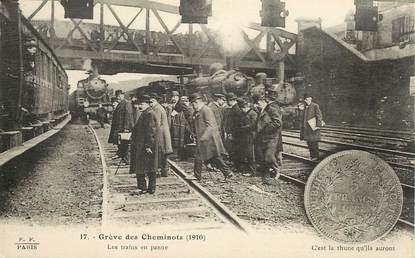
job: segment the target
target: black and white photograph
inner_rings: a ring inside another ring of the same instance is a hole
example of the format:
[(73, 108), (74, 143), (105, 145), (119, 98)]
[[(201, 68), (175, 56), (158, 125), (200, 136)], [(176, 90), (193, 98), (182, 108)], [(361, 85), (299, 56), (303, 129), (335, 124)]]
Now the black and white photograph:
[(33, 0), (0, 0), (0, 258), (100, 258), (104, 257), (183, 258), (318, 258), (323, 257), (414, 258), (415, 136), (415, 0)]

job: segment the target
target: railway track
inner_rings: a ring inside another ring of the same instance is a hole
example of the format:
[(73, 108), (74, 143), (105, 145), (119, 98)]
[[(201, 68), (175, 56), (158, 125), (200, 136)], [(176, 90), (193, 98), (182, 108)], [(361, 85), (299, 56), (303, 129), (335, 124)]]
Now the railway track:
[[(304, 157), (293, 154), (287, 153), (283, 153), (284, 159), (283, 168), (279, 176), (289, 181), (301, 186), (305, 187), (308, 177), (311, 173), (314, 168), (318, 163), (318, 161), (313, 161)], [(404, 192), (404, 207), (403, 213), (398, 221), (401, 223), (414, 228), (414, 224), (413, 211), (411, 211), (411, 207), (413, 207), (413, 194), (406, 192)]]
[[(411, 152), (403, 152), (403, 151), (367, 146), (360, 144), (349, 143), (338, 141), (328, 140), (327, 141), (323, 135), (320, 144), (319, 149), (323, 156), (327, 156), (339, 151), (351, 149), (355, 149), (367, 151), (379, 156), (383, 159), (393, 168), (394, 168), (404, 187), (411, 188), (413, 189), (415, 184), (413, 174), (415, 169), (415, 165), (413, 163), (415, 159), (415, 153)], [(283, 141), (285, 145), (303, 149), (306, 151), (308, 148), (305, 142), (299, 140), (299, 133), (291, 132), (283, 132)], [(307, 153), (303, 155), (308, 155)]]
[(326, 131), (344, 132), (348, 132), (356, 134), (360, 134), (374, 136), (390, 138), (397, 138), (407, 140), (413, 140), (415, 136), (415, 132), (411, 131), (397, 130), (387, 130), (383, 129), (367, 128), (360, 127), (342, 126), (330, 125), (326, 125), (323, 130)]
[[(321, 135), (326, 139), (341, 141), (348, 143), (366, 145), (371, 145), (374, 147), (401, 151), (408, 152), (413, 152), (414, 150), (412, 145), (415, 138), (409, 137), (411, 138), (399, 137), (399, 135), (391, 136), (374, 135), (366, 132), (355, 132), (348, 130), (342, 131), (344, 130), (339, 129), (321, 128)], [(287, 130), (287, 132), (292, 133), (299, 133), (299, 130)]]
[(129, 170), (128, 166), (120, 164), (119, 159), (112, 159), (116, 152), (116, 146), (105, 143), (108, 135), (108, 130), (101, 129), (95, 130), (90, 126), (100, 146), (104, 170), (103, 216), (103, 224), (120, 225), (131, 224), (137, 226), (172, 226), (179, 230), (201, 230), (236, 229), (243, 232), (248, 232), (248, 228), (241, 220), (205, 189), (195, 181), (194, 177), (189, 176), (181, 170), (179, 166), (169, 159), (170, 171), (168, 177), (157, 177), (157, 188), (155, 194), (142, 194), (138, 195), (133, 191), (137, 189), (135, 174), (129, 174)]

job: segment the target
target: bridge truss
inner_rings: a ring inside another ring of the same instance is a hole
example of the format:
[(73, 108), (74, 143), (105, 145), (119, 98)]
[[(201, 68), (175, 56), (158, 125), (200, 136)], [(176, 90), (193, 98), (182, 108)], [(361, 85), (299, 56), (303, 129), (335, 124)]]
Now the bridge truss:
[[(66, 68), (80, 70), (85, 69), (85, 60), (91, 60), (93, 65), (98, 67), (100, 74), (114, 74), (120, 72), (128, 72), (174, 74), (183, 74), (206, 71), (210, 64), (217, 62), (224, 64), (229, 68), (236, 68), (246, 73), (251, 74), (262, 71), (284, 80), (284, 71), (293, 71), (295, 67), (294, 57), (288, 51), (297, 42), (297, 35), (278, 28), (266, 28), (251, 22), (247, 27), (239, 28), (245, 47), (235, 52), (230, 53), (218, 39), (216, 32), (201, 24), (181, 24), (178, 6), (145, 0), (95, 0), (94, 4), (99, 7), (99, 24), (92, 24), (79, 19), (67, 19), (63, 21), (57, 20), (55, 16), (56, 5), (61, 4), (56, 0), (30, 0), (40, 2), (39, 6), (27, 17), (49, 43)], [(122, 20), (115, 6), (129, 7), (135, 9), (135, 16), (127, 23)], [(145, 30), (131, 29), (131, 26), (141, 14), (145, 16)], [(50, 9), (50, 19), (44, 20), (35, 19), (37, 14), (48, 5)], [(109, 13), (118, 22), (116, 27), (105, 23), (105, 12)], [(167, 23), (163, 14), (177, 15), (177, 22), (172, 26)], [(154, 22), (151, 18), (161, 25), (163, 32), (152, 31), (150, 25)], [(176, 31), (182, 26), (187, 26), (187, 33), (183, 34)], [(248, 36), (247, 30), (255, 31), (256, 37)], [(196, 32), (197, 25), (200, 29)], [(265, 44), (260, 43), (265, 40)]]

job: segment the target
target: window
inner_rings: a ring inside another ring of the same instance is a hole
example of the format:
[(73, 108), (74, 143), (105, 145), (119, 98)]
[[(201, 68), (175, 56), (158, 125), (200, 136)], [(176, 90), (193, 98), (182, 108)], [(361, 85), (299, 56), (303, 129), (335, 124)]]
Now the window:
[(403, 16), (405, 17), (400, 17), (392, 21), (392, 41), (394, 44), (398, 44), (405, 41), (415, 42), (415, 16)]

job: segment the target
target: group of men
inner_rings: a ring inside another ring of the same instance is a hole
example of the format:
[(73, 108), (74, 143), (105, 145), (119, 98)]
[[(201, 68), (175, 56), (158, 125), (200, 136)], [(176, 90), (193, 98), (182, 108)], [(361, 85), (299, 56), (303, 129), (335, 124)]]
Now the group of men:
[[(180, 96), (179, 92), (173, 91), (170, 103), (160, 103), (160, 98), (155, 94), (134, 96), (131, 103), (125, 100), (123, 92), (117, 91), (119, 102), (113, 114), (113, 119), (109, 141), (111, 143), (119, 143), (117, 134), (121, 132), (131, 132), (130, 167), (130, 173), (136, 174), (139, 193), (154, 193), (156, 188), (156, 178), (159, 171), (161, 176), (168, 176), (167, 156), (175, 152), (180, 159), (186, 159), (188, 149), (195, 145), (195, 152), (194, 175), (200, 181), (202, 177), (202, 167), (204, 163), (209, 169), (221, 171), (225, 179), (231, 178), (234, 172), (249, 176), (261, 176), (263, 184), (274, 184), (282, 164), (282, 107), (277, 100), (279, 88), (275, 85), (266, 88), (263, 84), (263, 78), (257, 75), (257, 82), (247, 96), (238, 98), (234, 93), (222, 94), (214, 94), (208, 104), (206, 98), (199, 93), (194, 93), (189, 96)], [(323, 125), (321, 112), (317, 104), (311, 102), (311, 96), (305, 94), (304, 101), (299, 104), (301, 139), (306, 140), (310, 149), (311, 159), (318, 159), (318, 147), (319, 135), (318, 128)], [(119, 157), (127, 157), (128, 146), (120, 144), (118, 153)], [(233, 164), (233, 171), (225, 161), (228, 157)], [(314, 119), (316, 121), (314, 127), (309, 121)]]

